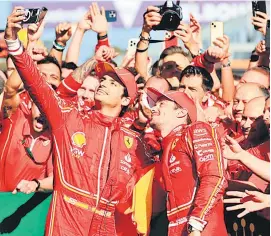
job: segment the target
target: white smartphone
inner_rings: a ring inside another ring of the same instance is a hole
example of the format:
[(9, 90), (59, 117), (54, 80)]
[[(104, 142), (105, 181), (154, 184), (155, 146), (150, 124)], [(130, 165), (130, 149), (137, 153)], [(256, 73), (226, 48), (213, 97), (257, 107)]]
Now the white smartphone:
[(128, 54), (132, 55), (135, 54), (137, 47), (137, 43), (138, 45), (139, 39), (137, 38), (131, 38), (130, 40), (129, 38), (128, 45), (127, 49), (128, 53)]
[(214, 46), (213, 42), (218, 38), (221, 37), (223, 37), (224, 33), (224, 23), (219, 21), (213, 21), (215, 22), (211, 22), (211, 45)]

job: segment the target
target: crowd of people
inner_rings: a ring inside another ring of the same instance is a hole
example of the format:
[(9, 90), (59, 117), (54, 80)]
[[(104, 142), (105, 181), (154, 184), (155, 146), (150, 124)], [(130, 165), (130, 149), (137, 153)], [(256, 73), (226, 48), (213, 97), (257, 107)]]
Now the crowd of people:
[[(20, 42), (18, 34), (23, 27), (21, 23), (25, 18), (23, 7), (15, 7), (8, 18), (4, 36), (9, 54), (6, 59), (7, 71), (0, 73), (0, 103), (1, 107), (0, 126), (0, 192), (27, 193), (52, 191), (52, 199), (45, 226), (45, 235), (91, 235), (112, 235), (125, 236), (142, 235), (197, 236), (228, 235), (225, 224), (224, 211), (242, 210), (238, 217), (242, 217), (252, 212), (260, 211), (262, 217), (269, 219), (270, 143), (269, 135), (270, 117), (270, 93), (269, 50), (264, 39), (256, 45), (247, 69), (240, 78), (232, 72), (230, 57), (230, 38), (226, 35), (215, 40), (206, 50), (202, 50), (201, 27), (197, 19), (190, 13), (190, 23), (181, 22), (172, 35), (183, 43), (183, 47), (175, 45), (165, 48), (156, 62), (151, 62), (148, 52), (153, 28), (160, 24), (162, 17), (157, 7), (149, 6), (143, 16), (144, 20), (135, 54), (127, 53), (119, 66), (113, 59), (120, 56), (110, 44), (108, 37), (108, 25), (104, 8), (93, 2), (73, 33), (71, 23), (62, 22), (56, 28), (56, 37), (50, 50), (46, 48), (40, 39), (45, 26), (45, 21), (27, 25), (27, 42)], [(97, 43), (94, 54), (82, 66), (78, 64), (81, 43), (85, 33), (90, 30), (97, 33)], [(252, 22), (265, 37), (268, 15), (258, 11)], [(71, 40), (64, 60), (63, 53), (69, 40)], [(218, 67), (222, 68), (220, 75), (215, 71)]]

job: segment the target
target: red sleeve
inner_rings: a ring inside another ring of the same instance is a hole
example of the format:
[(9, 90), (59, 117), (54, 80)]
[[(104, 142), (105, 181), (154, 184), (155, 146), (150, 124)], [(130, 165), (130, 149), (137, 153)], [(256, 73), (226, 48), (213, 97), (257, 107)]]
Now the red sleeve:
[(60, 97), (61, 98), (72, 98), (76, 96), (77, 94), (77, 90), (83, 85), (75, 80), (74, 79), (71, 74), (69, 76), (64, 79), (58, 87), (56, 91), (57, 91), (57, 93)]
[(98, 40), (98, 42), (95, 48), (95, 51), (96, 53), (99, 48), (100, 47), (104, 45), (110, 47), (109, 41), (107, 37), (105, 40)]
[(251, 148), (247, 150), (250, 154), (262, 160), (270, 162), (270, 140), (267, 141), (262, 144), (255, 147)]
[(197, 122), (189, 128), (188, 133), (187, 142), (188, 140), (188, 149), (191, 155), (194, 160), (196, 165), (197, 173), (199, 180), (199, 186), (195, 198), (194, 203), (194, 207), (190, 215), (189, 223), (192, 225), (198, 225), (202, 230), (207, 223), (204, 219), (207, 215), (211, 214), (214, 206), (220, 201), (222, 201), (223, 194), (225, 189), (227, 185), (223, 164), (223, 158), (222, 158), (220, 146), (216, 132), (209, 124), (201, 122)]
[(56, 129), (63, 125), (63, 115), (60, 108), (58, 103), (60, 99), (56, 95), (55, 91), (48, 85), (37, 68), (32, 59), (27, 53), (26, 51), (23, 51), (22, 54), (13, 56), (12, 58), (18, 72), (21, 78), (24, 83), (25, 88), (29, 93), (31, 97), (38, 107), (46, 116), (52, 128), (52, 129)]
[(214, 69), (214, 64), (208, 63), (204, 57), (205, 54), (205, 53), (198, 56), (195, 57), (192, 61), (191, 65), (192, 65), (204, 68), (205, 69), (210, 73), (212, 73), (212, 72)]

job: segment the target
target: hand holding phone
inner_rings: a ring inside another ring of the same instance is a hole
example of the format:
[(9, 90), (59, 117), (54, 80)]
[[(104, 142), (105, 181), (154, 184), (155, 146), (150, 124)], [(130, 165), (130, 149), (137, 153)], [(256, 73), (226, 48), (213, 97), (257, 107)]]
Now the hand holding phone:
[(216, 21), (211, 23), (211, 46), (215, 46), (214, 43), (214, 41), (218, 38), (223, 38), (224, 32), (224, 26), (223, 22)]
[[(25, 9), (23, 10), (25, 15), (25, 18), (22, 22), (22, 24), (31, 24), (39, 22), (41, 22), (44, 18), (48, 10), (46, 7), (43, 7), (41, 8)], [(19, 11), (21, 11), (20, 9)]]
[(257, 23), (262, 22), (262, 20), (258, 18), (262, 18), (265, 19), (267, 15), (266, 14), (266, 2), (264, 1), (252, 1), (252, 7), (253, 21), (254, 29), (257, 30), (258, 30), (262, 27)]

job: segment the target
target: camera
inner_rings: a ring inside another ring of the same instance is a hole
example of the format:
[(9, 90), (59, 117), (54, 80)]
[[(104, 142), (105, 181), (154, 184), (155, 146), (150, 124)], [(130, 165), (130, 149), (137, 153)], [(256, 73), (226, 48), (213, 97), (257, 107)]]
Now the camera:
[[(42, 20), (45, 16), (48, 10), (46, 7), (42, 7), (41, 9), (39, 8), (27, 9), (23, 10), (24, 14), (25, 14), (25, 18), (22, 22), (22, 24), (31, 24), (36, 23)], [(20, 11), (22, 10), (18, 10), (16, 11)]]
[(160, 10), (159, 9), (159, 13), (162, 17), (161, 21), (159, 25), (153, 27), (154, 30), (160, 30), (175, 31), (179, 25), (183, 18), (182, 12), (182, 8), (178, 5), (179, 1), (177, 1), (177, 4), (173, 3), (173, 1), (168, 1), (170, 0), (166, 1), (164, 5), (158, 6), (157, 6)]

